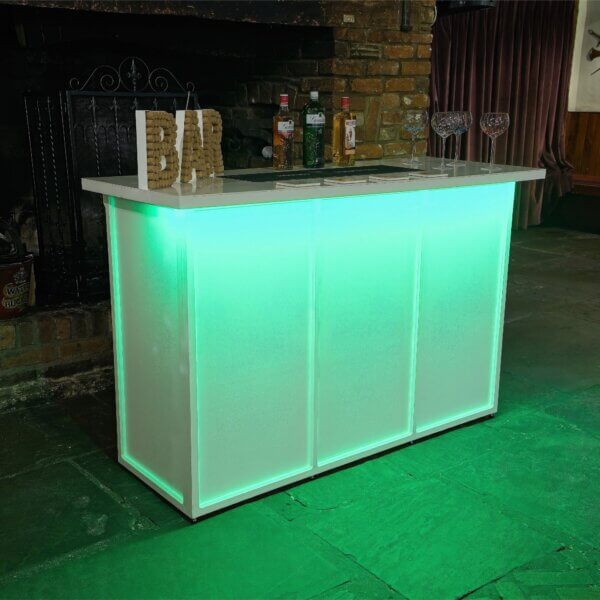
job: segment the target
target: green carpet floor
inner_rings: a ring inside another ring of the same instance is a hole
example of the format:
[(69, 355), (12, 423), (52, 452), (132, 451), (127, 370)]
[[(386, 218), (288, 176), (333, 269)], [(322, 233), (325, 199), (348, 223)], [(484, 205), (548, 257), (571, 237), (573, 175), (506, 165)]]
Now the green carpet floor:
[(191, 524), (115, 463), (113, 401), (110, 394), (13, 409), (0, 415), (0, 598), (7, 598), (232, 598), (319, 598), (498, 599), (505, 598), (600, 599), (600, 237), (556, 230), (534, 230), (515, 236), (512, 250), (499, 409), (497, 417), (457, 429)]

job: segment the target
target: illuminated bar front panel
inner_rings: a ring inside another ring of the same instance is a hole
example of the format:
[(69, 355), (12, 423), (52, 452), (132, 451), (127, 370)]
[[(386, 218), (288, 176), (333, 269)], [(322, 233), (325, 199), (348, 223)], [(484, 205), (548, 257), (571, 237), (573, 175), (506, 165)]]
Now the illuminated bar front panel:
[(463, 188), (428, 193), (421, 204), (421, 246), (416, 395), (415, 400), (415, 428), (417, 433), (425, 432), (480, 412), (484, 409), (494, 409), (499, 361), (506, 274), (513, 201), (513, 184), (498, 184), (483, 187)]
[(324, 466), (393, 440), (404, 439), (412, 433), (413, 360), (415, 349), (416, 295), (418, 279), (419, 232), (416, 227), (419, 201), (425, 197), (422, 191), (405, 195), (392, 194), (373, 197), (365, 196), (327, 200), (320, 202), (316, 230), (316, 359), (317, 465)]
[(199, 501), (201, 508), (236, 497), (241, 493), (312, 469), (312, 418), (313, 390), (309, 375), (315, 355), (311, 346), (312, 313), (314, 309), (312, 244), (312, 203), (296, 202), (192, 211), (188, 225), (188, 247), (194, 276), (193, 325), (195, 333), (196, 397), (197, 404)]
[(478, 186), (193, 209), (157, 207), (110, 197), (106, 198), (109, 234), (114, 314), (120, 461), (189, 516), (196, 517), (272, 489), (496, 410), (497, 382), (514, 182)]

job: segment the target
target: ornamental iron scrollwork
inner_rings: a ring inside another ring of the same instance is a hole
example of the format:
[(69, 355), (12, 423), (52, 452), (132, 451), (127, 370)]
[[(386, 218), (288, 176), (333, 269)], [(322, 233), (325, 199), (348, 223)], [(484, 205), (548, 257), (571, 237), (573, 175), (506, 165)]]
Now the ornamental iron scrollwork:
[(107, 252), (103, 204), (96, 194), (82, 190), (80, 178), (135, 175), (137, 168), (135, 110), (161, 110), (173, 112), (189, 107), (198, 108), (198, 99), (192, 83), (182, 83), (168, 69), (161, 67), (150, 69), (145, 61), (136, 57), (127, 57), (116, 66), (104, 65), (89, 69), (81, 79), (71, 78), (66, 90), (25, 94), (25, 113), (28, 136), (39, 253), (39, 259), (36, 263), (37, 295), (40, 302), (48, 304), (68, 301), (107, 298), (109, 294)]
[(134, 93), (151, 92), (155, 93), (178, 92), (194, 92), (196, 86), (191, 82), (181, 83), (171, 71), (164, 67), (158, 67), (151, 70), (145, 62), (138, 57), (126, 57), (116, 68), (109, 65), (102, 65), (95, 68), (81, 86), (78, 78), (74, 77), (69, 80), (70, 90), (82, 92), (89, 91), (118, 92), (122, 91)]

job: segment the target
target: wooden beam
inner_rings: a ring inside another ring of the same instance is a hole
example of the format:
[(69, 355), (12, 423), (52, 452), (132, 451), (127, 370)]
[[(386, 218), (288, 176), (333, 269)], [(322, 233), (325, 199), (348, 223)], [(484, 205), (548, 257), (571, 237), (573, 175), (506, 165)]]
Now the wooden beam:
[(318, 26), (327, 25), (324, 6), (328, 0), (231, 0), (218, 2), (201, 0), (187, 2), (132, 0), (113, 1), (109, 0), (0, 0), (0, 4), (69, 10), (115, 13), (175, 16), (186, 16), (196, 18), (255, 23)]

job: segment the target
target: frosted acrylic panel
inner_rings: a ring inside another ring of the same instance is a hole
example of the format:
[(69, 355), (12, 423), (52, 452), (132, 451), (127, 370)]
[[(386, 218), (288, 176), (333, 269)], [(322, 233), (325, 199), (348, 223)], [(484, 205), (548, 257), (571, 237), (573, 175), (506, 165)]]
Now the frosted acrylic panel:
[(500, 322), (503, 304), (507, 254), (515, 183), (428, 191), (421, 206), (422, 214), (421, 270), (415, 414), (416, 430), (422, 431), (488, 408), (493, 408), (498, 362)]
[(308, 469), (311, 465), (312, 401), (311, 371), (314, 303), (311, 234), (313, 203), (295, 202), (192, 211), (188, 213), (189, 223), (190, 256), (194, 266), (196, 353), (196, 378), (198, 409), (199, 480), (200, 507), (205, 506)]
[(321, 201), (317, 224), (317, 306), (316, 399), (318, 464), (322, 465), (409, 434), (411, 430), (411, 377), (414, 355), (415, 297), (418, 250), (417, 206), (422, 196), (421, 192), (333, 199)]
[(121, 453), (124, 459), (142, 472), (157, 485), (180, 501), (189, 466), (184, 436), (173, 433), (186, 430), (188, 402), (181, 388), (182, 375), (180, 361), (179, 310), (182, 291), (178, 271), (178, 228), (177, 211), (111, 198), (108, 205), (116, 337), (115, 353), (117, 369)]

